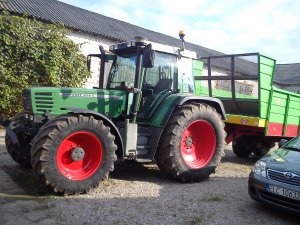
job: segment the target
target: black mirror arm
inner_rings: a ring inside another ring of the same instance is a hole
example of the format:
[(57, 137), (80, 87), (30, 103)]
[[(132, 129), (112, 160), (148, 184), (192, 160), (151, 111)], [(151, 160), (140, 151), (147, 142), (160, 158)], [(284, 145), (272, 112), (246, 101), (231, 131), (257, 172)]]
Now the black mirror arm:
[(87, 58), (87, 68), (90, 73), (91, 60), (91, 56), (88, 55)]
[(101, 53), (101, 59), (100, 68), (99, 83), (99, 89), (103, 89), (104, 87), (103, 88), (104, 84), (103, 82), (104, 78), (105, 64), (105, 51), (102, 45), (101, 46), (100, 44), (99, 49)]

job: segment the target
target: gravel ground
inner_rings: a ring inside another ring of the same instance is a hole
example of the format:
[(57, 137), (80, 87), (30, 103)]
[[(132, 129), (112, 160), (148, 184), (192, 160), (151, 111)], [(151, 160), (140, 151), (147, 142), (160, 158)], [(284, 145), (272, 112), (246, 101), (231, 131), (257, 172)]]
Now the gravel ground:
[(181, 224), (185, 225), (210, 224), (299, 224), (300, 216), (295, 215), (265, 206), (250, 199), (247, 192), (247, 186), (248, 174), (257, 158), (241, 159), (234, 156), (229, 145), (225, 150), (226, 154), (216, 172), (207, 182), (182, 184), (167, 178), (161, 173), (155, 164), (148, 164), (144, 165), (136, 164), (125, 165), (121, 162), (115, 166), (115, 170), (107, 180), (98, 188), (84, 195), (61, 197), (46, 194), (31, 170), (25, 170), (12, 161), (5, 148), (4, 141), (4, 131), (0, 129), (0, 224), (93, 224)]

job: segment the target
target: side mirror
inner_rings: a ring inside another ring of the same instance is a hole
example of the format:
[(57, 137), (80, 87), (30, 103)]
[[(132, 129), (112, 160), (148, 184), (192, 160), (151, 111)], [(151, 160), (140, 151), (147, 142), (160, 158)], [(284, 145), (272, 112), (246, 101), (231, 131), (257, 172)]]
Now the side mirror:
[(90, 73), (91, 62), (91, 58), (89, 55), (87, 58), (87, 68)]
[(152, 49), (152, 44), (148, 44), (147, 46), (143, 48), (143, 57), (142, 61), (144, 69), (145, 68), (152, 68), (154, 65), (155, 53)]
[(278, 145), (279, 147), (280, 148), (285, 145), (285, 144), (289, 141), (285, 139), (281, 139)]

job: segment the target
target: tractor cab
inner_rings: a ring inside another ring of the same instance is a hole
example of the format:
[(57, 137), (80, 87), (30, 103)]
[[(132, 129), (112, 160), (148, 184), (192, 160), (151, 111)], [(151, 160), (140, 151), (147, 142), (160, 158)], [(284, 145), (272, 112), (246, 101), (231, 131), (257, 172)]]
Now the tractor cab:
[(88, 63), (91, 57), (95, 56), (101, 58), (101, 63), (99, 85), (99, 89), (118, 90), (122, 90), (126, 92), (129, 106), (131, 104), (131, 108), (128, 112), (128, 116), (137, 117), (138, 120), (149, 120), (159, 105), (170, 95), (174, 93), (194, 93), (195, 89), (192, 68), (192, 59), (196, 59), (196, 53), (186, 50), (181, 52), (179, 48), (148, 42), (144, 39), (138, 37), (133, 41), (111, 45), (108, 52), (100, 48), (101, 54), (88, 55)]

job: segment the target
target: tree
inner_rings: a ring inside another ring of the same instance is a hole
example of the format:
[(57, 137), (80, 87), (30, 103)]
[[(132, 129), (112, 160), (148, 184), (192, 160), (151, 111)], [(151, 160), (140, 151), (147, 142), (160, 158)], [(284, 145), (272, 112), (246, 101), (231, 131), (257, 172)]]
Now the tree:
[(11, 117), (22, 110), (22, 90), (34, 86), (76, 87), (82, 86), (90, 75), (86, 68), (85, 57), (79, 53), (79, 47), (72, 41), (66, 38), (67, 30), (62, 25), (45, 23), (25, 16), (16, 16), (4, 11), (0, 15), (0, 114), (7, 118)]

